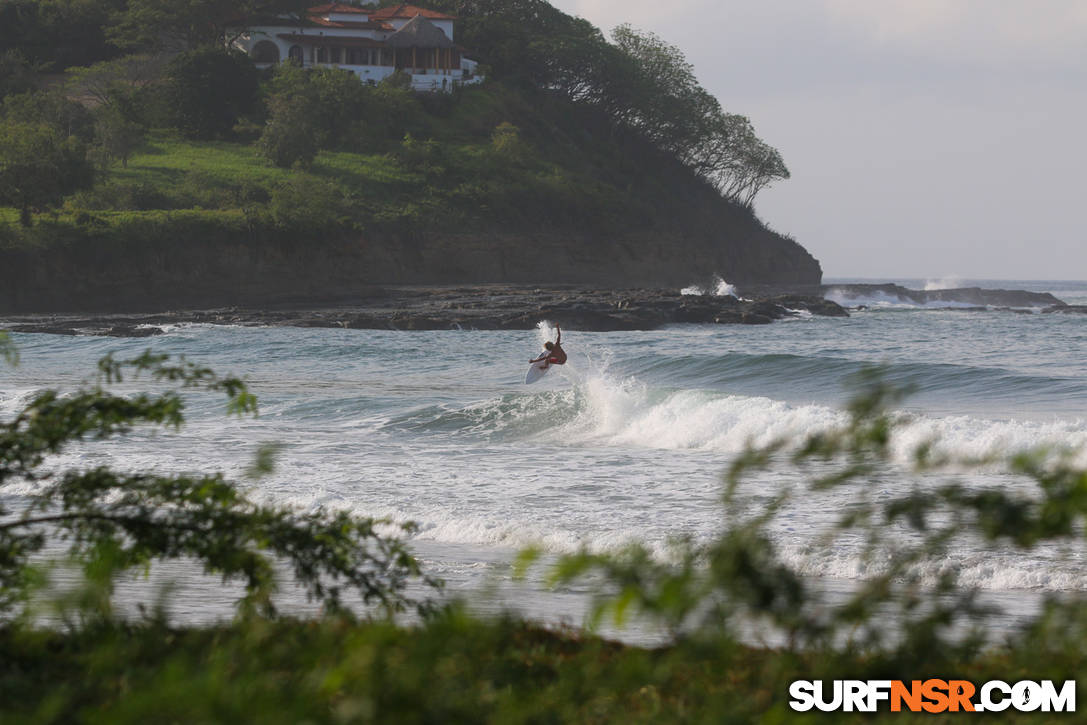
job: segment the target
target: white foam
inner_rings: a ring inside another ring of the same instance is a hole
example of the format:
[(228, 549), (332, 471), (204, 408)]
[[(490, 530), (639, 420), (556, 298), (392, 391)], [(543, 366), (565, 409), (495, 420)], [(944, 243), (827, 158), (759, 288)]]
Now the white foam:
[(551, 341), (556, 338), (556, 328), (549, 320), (541, 320), (536, 324), (537, 332), (537, 337), (540, 343), (540, 348), (543, 349), (545, 342)]
[[(740, 396), (705, 390), (664, 391), (651, 389), (634, 378), (618, 378), (600, 370), (583, 373), (564, 371), (574, 387), (556, 392), (549, 404), (570, 412), (564, 424), (541, 430), (543, 439), (578, 445), (616, 445), (663, 449), (694, 449), (734, 453), (749, 445), (765, 445), (781, 437), (797, 442), (808, 433), (845, 423), (848, 417), (838, 409), (820, 405), (796, 405), (757, 396)], [(891, 446), (896, 462), (910, 464), (918, 447), (936, 439), (935, 452), (959, 458), (979, 458), (1012, 453), (1040, 446), (1079, 449), (1079, 461), (1087, 461), (1087, 423), (1084, 419), (1043, 421), (996, 420), (963, 415), (940, 417), (912, 414), (896, 430)], [(536, 416), (540, 407), (535, 403), (506, 411), (507, 416)]]
[[(582, 551), (597, 553), (617, 553), (634, 543), (640, 543), (657, 561), (666, 561), (676, 555), (667, 531), (647, 531), (644, 527), (616, 525), (615, 521), (592, 527), (572, 527), (526, 515), (463, 514), (438, 507), (410, 513), (391, 509), (373, 510), (350, 508), (355, 515), (387, 518), (397, 523), (412, 520), (418, 525), (418, 531), (409, 537), (410, 541), (498, 548), (514, 552), (531, 546), (549, 554), (570, 554)], [(957, 547), (954, 553), (922, 560), (906, 570), (924, 586), (936, 586), (943, 575), (954, 572), (962, 586), (992, 591), (1036, 590), (1041, 591), (1087, 591), (1087, 565), (1082, 556), (1065, 556), (1053, 546), (1026, 553), (1008, 547)], [(887, 553), (864, 556), (860, 539), (840, 540), (826, 546), (818, 543), (823, 531), (812, 526), (803, 527), (801, 533), (783, 531), (781, 518), (770, 522), (770, 536), (776, 541), (779, 558), (794, 571), (805, 577), (860, 581), (886, 573), (890, 561)], [(696, 539), (706, 544), (713, 535), (713, 529), (702, 530)], [(399, 529), (389, 528), (386, 534), (397, 534)]]
[(892, 309), (931, 309), (970, 308), (979, 307), (976, 304), (958, 301), (932, 300), (922, 304), (906, 298), (877, 290), (868, 295), (852, 296), (839, 288), (832, 288), (824, 293), (824, 298), (845, 307), (856, 307), (863, 306), (871, 308)]
[[(992, 591), (1025, 590), (1056, 591), (1087, 591), (1087, 567), (1081, 558), (1071, 557), (1028, 555), (1021, 551), (1008, 550), (964, 551), (960, 549), (954, 554), (922, 560), (907, 569), (907, 573), (923, 586), (934, 587), (945, 574), (954, 574), (961, 586)], [(890, 562), (886, 555), (872, 560), (854, 551), (831, 551), (794, 544), (779, 545), (779, 555), (790, 568), (803, 576), (851, 580), (863, 580), (886, 573)]]
[(779, 437), (797, 437), (809, 430), (845, 421), (841, 413), (823, 406), (793, 406), (766, 398), (724, 395), (707, 391), (687, 390), (655, 395), (633, 380), (617, 381), (601, 376), (588, 379), (579, 391), (583, 397), (581, 412), (569, 423), (556, 431), (566, 442), (622, 445), (667, 449), (696, 449), (738, 453), (748, 444), (765, 445)]
[(955, 289), (963, 287), (963, 281), (961, 277), (957, 275), (951, 275), (937, 279), (927, 280), (923, 289), (929, 291), (951, 289)]
[(692, 285), (682, 288), (680, 292), (683, 295), (701, 296), (706, 295), (727, 296), (731, 296), (739, 298), (738, 292), (736, 287), (719, 276), (715, 276), (712, 288), (696, 285)]
[(994, 456), (1006, 457), (1019, 452), (1038, 448), (1069, 449), (1073, 452), (1073, 461), (1078, 465), (1087, 465), (1087, 420), (1021, 421), (993, 420), (968, 416), (952, 416), (942, 417), (916, 416), (896, 430), (891, 445), (896, 461), (908, 463), (919, 446), (935, 440), (934, 452), (960, 459), (976, 459)]

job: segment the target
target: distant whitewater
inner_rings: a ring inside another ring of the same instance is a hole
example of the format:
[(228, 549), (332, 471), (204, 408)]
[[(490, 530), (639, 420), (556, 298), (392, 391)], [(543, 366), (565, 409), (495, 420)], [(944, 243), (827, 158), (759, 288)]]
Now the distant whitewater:
[[(680, 325), (652, 332), (587, 333), (563, 327), (563, 343), (571, 359), (532, 387), (523, 385), (525, 367), (563, 320), (541, 321), (537, 331), (393, 331), (177, 326), (153, 341), (153, 347), (248, 377), (262, 404), (259, 419), (227, 419), (218, 398), (198, 395), (191, 401), (191, 424), (182, 434), (136, 434), (132, 443), (89, 446), (70, 452), (63, 463), (84, 467), (112, 463), (127, 469), (222, 470), (239, 480), (260, 442), (285, 443), (276, 474), (253, 485), (259, 497), (304, 507), (331, 507), (419, 523), (414, 543), (426, 566), (461, 593), (480, 590), (508, 577), (508, 562), (519, 548), (532, 544), (551, 552), (611, 550), (638, 539), (664, 555), (671, 537), (710, 538), (721, 527), (720, 473), (744, 446), (799, 436), (842, 421), (849, 378), (872, 364), (882, 365), (887, 381), (916, 390), (901, 410), (907, 421), (894, 447), (898, 463), (906, 463), (915, 444), (937, 438), (944, 452), (970, 457), (1043, 445), (1087, 452), (1087, 317), (995, 310), (975, 315), (945, 309), (895, 308), (892, 300), (841, 319), (810, 317), (771, 326)], [(951, 566), (967, 581), (1006, 597), (1087, 587), (1087, 560), (1049, 547), (1016, 553), (975, 541), (926, 573), (932, 578)], [(108, 352), (139, 354), (149, 345), (146, 341), (16, 334), (24, 364), (0, 377), (0, 412), (7, 417), (43, 386), (70, 387), (92, 374), (96, 358)], [(846, 544), (825, 552), (811, 548), (811, 534), (828, 525), (848, 502), (830, 495), (794, 501), (772, 531), (785, 556), (804, 572), (828, 582), (856, 582), (879, 568)], [(584, 607), (585, 597), (552, 594), (540, 579), (503, 590), (498, 607), (511, 606), (529, 612)], [(796, 474), (775, 471), (747, 480), (745, 494), (756, 502), (797, 481)], [(200, 605), (230, 616), (229, 596), (204, 588)], [(1062, 299), (1087, 301), (1087, 283), (1062, 283)], [(984, 470), (965, 478), (968, 486), (1005, 485)], [(914, 484), (904, 475), (878, 482), (889, 490)]]
[(726, 281), (719, 276), (715, 276), (711, 285), (707, 286), (702, 286), (695, 284), (690, 285), (681, 289), (681, 295), (701, 296), (706, 295), (739, 297), (736, 286)]

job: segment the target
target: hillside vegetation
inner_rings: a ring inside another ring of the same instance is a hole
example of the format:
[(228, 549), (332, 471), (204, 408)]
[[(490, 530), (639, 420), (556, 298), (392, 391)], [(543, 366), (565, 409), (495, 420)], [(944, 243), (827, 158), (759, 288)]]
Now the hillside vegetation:
[[(758, 189), (789, 174), (777, 152), (756, 138), (746, 118), (726, 113), (698, 84), (680, 52), (651, 35), (620, 27), (612, 44), (598, 30), (541, 2), (435, 4), (462, 16), (459, 40), (479, 48), (490, 81), (449, 94), (412, 94), (396, 77), (374, 88), (337, 69), (284, 66), (259, 72), (244, 55), (223, 50), (225, 27), (205, 38), (185, 38), (188, 50), (171, 56), (140, 28), (153, 20), (184, 35), (194, 26), (181, 10), (208, 12), (207, 3), (184, 4), (167, 17), (159, 0), (120, 0), (104, 9), (68, 3), (69, 16), (48, 13), (56, 4), (3, 0), (0, 14), (20, 19), (26, 39), (0, 58), (0, 127), (0, 221), (0, 252), (8, 264), (0, 308), (30, 310), (198, 303), (203, 268), (232, 271), (202, 285), (211, 302), (349, 298), (362, 284), (496, 281), (673, 284), (716, 273), (736, 282), (818, 282), (819, 266), (798, 244), (765, 229), (749, 206)], [(66, 17), (94, 24), (95, 41), (70, 54), (49, 54), (33, 41)], [(59, 70), (67, 60), (90, 61), (96, 55), (114, 57), (64, 69), (63, 79), (43, 88), (37, 70)], [(149, 297), (133, 284), (139, 279), (162, 295)], [(344, 276), (318, 291), (331, 268)], [(262, 284), (242, 289), (257, 268)]]

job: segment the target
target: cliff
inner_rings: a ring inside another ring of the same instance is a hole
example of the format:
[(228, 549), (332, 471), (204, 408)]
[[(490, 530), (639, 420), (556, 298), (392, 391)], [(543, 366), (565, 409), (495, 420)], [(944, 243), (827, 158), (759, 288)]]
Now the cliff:
[(264, 236), (236, 228), (208, 229), (179, 223), (151, 238), (126, 243), (94, 234), (45, 247), (0, 250), (0, 312), (143, 311), (214, 306), (288, 304), (304, 306), (351, 303), (378, 285), (515, 283), (535, 285), (580, 284), (608, 287), (679, 287), (718, 274), (738, 283), (819, 281), (819, 263), (796, 243), (771, 233), (753, 221), (733, 220), (734, 234), (726, 239), (708, 230), (700, 234), (680, 229), (664, 234), (658, 232), (599, 238), (595, 234), (545, 229), (537, 233), (492, 231), (453, 233), (430, 232), (402, 237), (387, 234), (355, 235), (307, 240), (281, 235)]
[[(55, 213), (39, 216), (31, 228), (0, 222), (0, 312), (148, 311), (228, 305), (347, 305), (373, 285), (517, 283), (534, 285), (579, 284), (612, 287), (680, 287), (718, 276), (735, 284), (819, 284), (820, 264), (799, 244), (766, 228), (749, 208), (722, 198), (705, 180), (634, 133), (622, 131), (599, 112), (548, 96), (530, 95), (496, 84), (464, 91), (455, 99), (406, 98), (416, 132), (371, 148), (321, 150), (311, 165), (286, 169), (271, 165), (256, 145), (243, 140), (206, 142), (180, 139), (168, 131), (155, 131), (123, 167), (108, 168), (92, 188), (70, 196)], [(496, 128), (505, 130), (501, 145), (495, 139)]]

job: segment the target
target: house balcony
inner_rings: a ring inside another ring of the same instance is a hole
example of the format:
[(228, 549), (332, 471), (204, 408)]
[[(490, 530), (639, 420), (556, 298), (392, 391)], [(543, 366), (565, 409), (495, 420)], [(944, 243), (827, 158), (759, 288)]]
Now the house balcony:
[[(399, 70), (409, 74), (412, 80), (412, 91), (450, 91), (457, 86), (472, 85), (482, 83), (483, 77), (464, 69), (400, 68)], [(377, 84), (399, 69), (389, 65), (364, 65), (341, 63), (327, 63), (306, 61), (303, 67), (319, 67), (336, 68), (350, 72), (366, 83)]]

